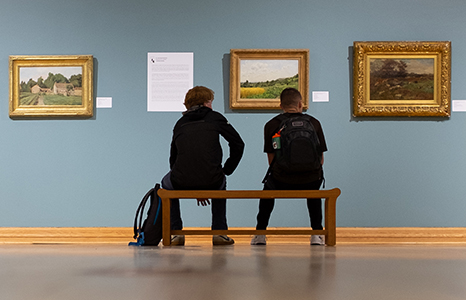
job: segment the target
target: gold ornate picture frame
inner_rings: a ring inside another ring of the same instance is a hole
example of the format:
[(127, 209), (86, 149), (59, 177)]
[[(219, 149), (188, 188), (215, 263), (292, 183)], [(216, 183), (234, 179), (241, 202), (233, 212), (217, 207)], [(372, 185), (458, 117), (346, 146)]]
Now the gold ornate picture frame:
[(230, 109), (280, 109), (280, 101), (279, 97), (282, 90), (288, 87), (293, 87), (299, 90), (303, 98), (303, 103), (304, 109), (308, 109), (309, 97), (309, 49), (230, 49)]
[(74, 118), (88, 118), (93, 116), (93, 55), (69, 55), (65, 56), (9, 56), (9, 118), (46, 118), (51, 117)]
[(451, 42), (447, 41), (432, 42), (423, 42), (354, 42), (353, 49), (353, 113), (354, 117), (379, 116), (410, 117), (414, 116), (449, 117), (451, 113), (450, 89), (451, 83)]

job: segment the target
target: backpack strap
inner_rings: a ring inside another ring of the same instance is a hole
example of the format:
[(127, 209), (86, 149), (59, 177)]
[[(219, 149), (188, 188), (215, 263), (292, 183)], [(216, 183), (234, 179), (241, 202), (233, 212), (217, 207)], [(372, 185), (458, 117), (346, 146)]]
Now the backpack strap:
[[(272, 173), (272, 168), (276, 160), (276, 155), (274, 155), (274, 157), (267, 170), (265, 176), (262, 181), (263, 185), (264, 184), (266, 183), (268, 178)], [(285, 113), (281, 113), (276, 117), (280, 122), (280, 124), (277, 132), (281, 130), (281, 125), (283, 122), (284, 121), (288, 119), (288, 117), (283, 114)]]
[[(141, 202), (136, 212), (136, 216), (135, 216), (133, 232), (134, 234), (133, 238), (136, 240), (139, 234), (139, 229), (140, 227), (141, 229), (142, 218), (145, 205), (150, 196), (154, 190), (154, 188), (152, 188), (146, 193)], [(139, 218), (139, 228), (138, 226), (138, 216)]]
[[(139, 231), (142, 227), (142, 222), (144, 209), (147, 202), (150, 197), (157, 193), (158, 189), (160, 189), (160, 185), (158, 182), (153, 189), (152, 187), (145, 195), (141, 201), (141, 202), (136, 212), (136, 216), (135, 217), (133, 230), (134, 236), (132, 237), (136, 240), (139, 234)], [(139, 218), (139, 224), (138, 221), (138, 216)]]
[(280, 124), (277, 132), (281, 130), (282, 128), (282, 123), (290, 117), (287, 116), (283, 113), (281, 113), (281, 114), (277, 116), (277, 118), (280, 122)]
[(264, 178), (262, 181), (263, 185), (264, 184), (268, 181), (267, 180), (272, 173), (272, 168), (276, 159), (276, 156), (274, 156), (274, 157), (268, 168)]

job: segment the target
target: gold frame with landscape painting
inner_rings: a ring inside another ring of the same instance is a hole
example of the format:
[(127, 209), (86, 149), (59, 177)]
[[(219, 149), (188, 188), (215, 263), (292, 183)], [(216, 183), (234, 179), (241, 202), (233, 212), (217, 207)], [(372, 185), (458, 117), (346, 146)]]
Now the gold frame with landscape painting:
[(450, 91), (451, 57), (451, 42), (354, 42), (353, 49), (353, 116), (358, 117), (378, 116), (387, 117), (449, 117), (451, 109)]
[(9, 118), (45, 118), (49, 117), (74, 118), (88, 118), (93, 116), (93, 57), (89, 55), (68, 55), (64, 56), (9, 56), (9, 86), (10, 90), (9, 105)]
[(280, 104), (279, 95), (284, 88), (291, 87), (297, 88), (302, 95), (304, 108), (308, 109), (309, 79), (309, 49), (230, 49), (230, 109), (280, 109)]

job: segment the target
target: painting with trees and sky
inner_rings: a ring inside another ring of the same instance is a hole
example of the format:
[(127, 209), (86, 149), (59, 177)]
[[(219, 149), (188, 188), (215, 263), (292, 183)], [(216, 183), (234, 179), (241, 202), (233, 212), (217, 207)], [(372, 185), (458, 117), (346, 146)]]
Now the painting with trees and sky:
[(381, 58), (370, 58), (370, 100), (433, 100), (435, 83), (434, 79), (435, 65), (435, 60), (432, 58), (409, 58), (403, 59)]
[(83, 105), (82, 94), (82, 67), (78, 66), (71, 66), (69, 67), (21, 67), (19, 73), (20, 78), (19, 89), (19, 106), (26, 106), (31, 105), (38, 106), (63, 105)]
[(241, 60), (240, 67), (240, 98), (257, 99), (278, 99), (284, 88), (291, 87), (298, 89), (299, 83), (298, 73), (299, 69), (298, 60), (287, 59), (283, 60)]
[(302, 96), (303, 108), (307, 109), (308, 105), (309, 73), (309, 49), (230, 49), (230, 109), (280, 109), (280, 94), (286, 88), (295, 88), (300, 91)]
[(9, 115), (11, 119), (22, 118), (28, 119), (33, 118), (88, 118), (93, 116), (94, 99), (93, 94), (93, 55), (10, 55), (9, 60)]
[(451, 112), (451, 41), (354, 41), (353, 46), (353, 117), (449, 117)]

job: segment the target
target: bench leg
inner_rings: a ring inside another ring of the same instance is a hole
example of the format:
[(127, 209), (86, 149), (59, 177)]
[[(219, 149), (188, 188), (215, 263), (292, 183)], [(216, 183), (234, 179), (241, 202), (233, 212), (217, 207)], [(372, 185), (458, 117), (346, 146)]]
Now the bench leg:
[(335, 246), (336, 242), (336, 198), (326, 198), (325, 201), (325, 229), (327, 233), (326, 236), (326, 245), (329, 246)]
[(170, 215), (170, 199), (168, 198), (162, 198), (162, 231), (163, 245), (166, 246), (170, 246), (171, 242), (171, 234), (170, 232), (171, 228)]

